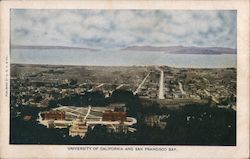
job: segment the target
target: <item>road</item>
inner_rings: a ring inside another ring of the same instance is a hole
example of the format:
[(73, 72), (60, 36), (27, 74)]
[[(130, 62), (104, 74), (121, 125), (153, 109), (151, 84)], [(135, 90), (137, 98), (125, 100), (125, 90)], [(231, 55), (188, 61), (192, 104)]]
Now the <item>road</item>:
[(90, 113), (91, 109), (91, 106), (89, 104), (89, 108), (87, 113), (84, 118), (84, 122), (85, 121)]
[(113, 90), (110, 92), (112, 93), (116, 90), (117, 90), (124, 86), (124, 84), (121, 84), (118, 86)]
[(219, 102), (212, 94), (211, 96), (211, 92), (210, 94), (207, 90), (204, 90), (207, 95), (212, 97), (212, 100), (216, 103), (218, 104)]
[(123, 84), (119, 85), (118, 88), (117, 86), (115, 90), (119, 89), (125, 85)]
[(105, 84), (103, 83), (95, 87), (90, 89), (89, 91), (88, 89), (88, 92), (92, 92), (94, 88), (98, 88), (103, 86)]
[(182, 94), (185, 95), (187, 93), (183, 90), (183, 86), (181, 82), (178, 82), (179, 86), (179, 88)]
[[(121, 84), (114, 89), (114, 90), (110, 91), (111, 95), (116, 89), (117, 90), (124, 86), (124, 84)], [(109, 94), (106, 94), (106, 97), (109, 97)]]
[(150, 71), (143, 80), (140, 85), (139, 85), (134, 93), (134, 94), (138, 93), (145, 82), (147, 78), (148, 78), (151, 73)]
[(161, 68), (160, 70), (161, 74), (160, 76), (159, 87), (159, 94), (158, 98), (160, 99), (164, 99), (164, 72)]

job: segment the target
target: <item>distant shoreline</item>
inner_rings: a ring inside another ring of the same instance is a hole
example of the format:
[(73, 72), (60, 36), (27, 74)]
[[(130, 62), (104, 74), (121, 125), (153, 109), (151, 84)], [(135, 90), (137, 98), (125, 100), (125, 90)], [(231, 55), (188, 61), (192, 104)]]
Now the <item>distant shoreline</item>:
[[(181, 46), (170, 46), (164, 47), (144, 46), (131, 46), (122, 49), (114, 50), (111, 49), (110, 51), (131, 51), (144, 53), (151, 52), (160, 53), (158, 52), (169, 54), (186, 54), (205, 55), (212, 55), (231, 54), (237, 54), (237, 49), (228, 48), (220, 47), (195, 47), (191, 46), (187, 47)], [(11, 49), (38, 50), (78, 50), (89, 51), (98, 52), (107, 51), (109, 50), (95, 49), (96, 48), (81, 47), (62, 46), (36, 45), (32, 46), (28, 45), (11, 45)]]
[(164, 52), (154, 52), (150, 51), (146, 52), (132, 51), (123, 51), (119, 50), (113, 51), (112, 50), (106, 51), (90, 51), (58, 49), (49, 50), (45, 49), (34, 50), (28, 49), (12, 49), (11, 52), (11, 63), (36, 64), (74, 65), (82, 65), (105, 66), (160, 66), (164, 65), (179, 68), (221, 68), (236, 67), (237, 63), (237, 54), (196, 54), (187, 54), (174, 53), (168, 54)]
[(184, 67), (175, 67), (164, 65), (129, 65), (131, 66), (126, 65), (122, 66), (124, 65), (117, 66), (119, 65), (111, 66), (113, 65), (73, 65), (75, 64), (70, 65), (54, 64), (38, 64), (32, 63), (34, 64), (30, 63), (29, 64), (27, 63), (12, 63), (9, 65), (20, 65), (29, 66), (27, 65), (34, 66), (41, 66), (56, 67), (54, 68), (61, 67), (162, 67), (175, 68), (192, 69), (237, 69), (236, 67), (232, 67), (218, 68), (208, 68), (188, 67), (190, 68)]

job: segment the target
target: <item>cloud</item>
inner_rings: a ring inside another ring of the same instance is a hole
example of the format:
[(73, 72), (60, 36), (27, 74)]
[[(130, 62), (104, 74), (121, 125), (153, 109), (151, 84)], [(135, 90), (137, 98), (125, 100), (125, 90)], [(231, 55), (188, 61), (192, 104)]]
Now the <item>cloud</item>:
[(184, 11), (162, 10), (33, 10), (11, 9), (11, 43), (22, 45), (56, 45), (71, 46), (90, 47), (104, 49), (109, 49), (125, 47), (132, 45), (143, 45), (166, 46), (174, 45), (195, 46), (205, 46), (228, 47), (236, 48), (236, 11)]

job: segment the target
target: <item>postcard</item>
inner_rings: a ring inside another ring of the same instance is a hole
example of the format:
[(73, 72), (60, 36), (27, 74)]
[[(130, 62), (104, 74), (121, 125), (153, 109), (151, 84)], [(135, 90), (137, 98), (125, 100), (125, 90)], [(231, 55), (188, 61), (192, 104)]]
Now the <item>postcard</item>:
[(220, 1), (112, 1), (54, 1), (2, 1), (1, 6), (1, 105), (0, 109), (1, 127), (1, 145), (0, 158), (7, 158), (238, 158), (249, 158), (249, 20), (249, 6), (247, 1), (230, 2)]

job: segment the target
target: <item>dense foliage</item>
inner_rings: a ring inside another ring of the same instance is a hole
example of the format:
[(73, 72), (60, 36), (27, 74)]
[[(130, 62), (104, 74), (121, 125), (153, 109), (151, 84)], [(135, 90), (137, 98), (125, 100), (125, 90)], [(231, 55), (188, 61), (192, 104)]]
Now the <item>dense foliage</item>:
[[(93, 130), (89, 130), (84, 139), (80, 139), (79, 137), (68, 137), (68, 129), (49, 129), (39, 124), (36, 120), (38, 112), (50, 109), (48, 108), (39, 108), (23, 106), (16, 107), (12, 106), (11, 117), (11, 130), (10, 143), (15, 144), (155, 144), (178, 145), (236, 145), (236, 112), (232, 109), (228, 109), (213, 107), (209, 105), (187, 105), (174, 110), (163, 106), (159, 106), (155, 101), (145, 106), (138, 97), (133, 95), (132, 92), (126, 91), (116, 91), (111, 97), (107, 98), (97, 92), (88, 94), (78, 99), (83, 102), (78, 103), (79, 105), (87, 101), (90, 97), (93, 101), (85, 104), (97, 105), (102, 102), (106, 105), (113, 102), (125, 102), (126, 104), (128, 115), (135, 117), (138, 121), (137, 125), (133, 126), (138, 130), (134, 133), (129, 133), (125, 134), (121, 133), (108, 133), (105, 125), (97, 125)], [(170, 117), (163, 120), (167, 123), (166, 128), (162, 129), (156, 125), (152, 126), (145, 125), (144, 119), (151, 115), (167, 115)], [(26, 115), (31, 115), (33, 119), (26, 121), (22, 118)], [(21, 116), (16, 116), (17, 112), (21, 112)], [(71, 100), (75, 101), (73, 97), (67, 101)]]

